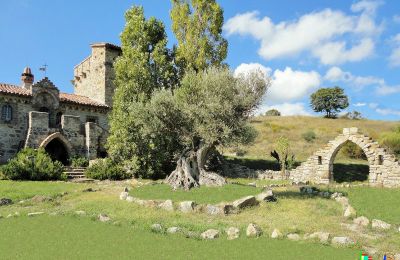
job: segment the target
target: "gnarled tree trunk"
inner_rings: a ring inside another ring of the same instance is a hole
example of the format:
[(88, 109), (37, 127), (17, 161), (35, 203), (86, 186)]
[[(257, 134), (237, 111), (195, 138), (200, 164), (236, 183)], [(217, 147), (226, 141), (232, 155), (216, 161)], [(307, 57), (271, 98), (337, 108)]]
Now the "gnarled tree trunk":
[(208, 171), (204, 168), (210, 151), (212, 146), (201, 145), (197, 151), (192, 150), (188, 150), (183, 153), (178, 160), (176, 169), (167, 177), (166, 182), (171, 185), (175, 189), (182, 188), (188, 190), (194, 187), (199, 187), (200, 185), (211, 186), (221, 186), (227, 183), (226, 182), (225, 179), (221, 176), (214, 172)]

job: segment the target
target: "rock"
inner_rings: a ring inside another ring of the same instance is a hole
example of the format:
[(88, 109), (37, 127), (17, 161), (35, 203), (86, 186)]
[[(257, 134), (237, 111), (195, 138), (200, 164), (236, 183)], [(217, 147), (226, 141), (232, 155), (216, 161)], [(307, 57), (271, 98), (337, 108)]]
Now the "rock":
[(181, 231), (181, 228), (177, 227), (171, 227), (167, 229), (167, 233), (173, 234), (177, 233)]
[(315, 187), (305, 186), (304, 187), (300, 187), (300, 193), (310, 195), (317, 195), (320, 191), (319, 189)]
[(88, 188), (86, 189), (85, 189), (81, 192), (94, 192), (96, 191), (92, 188)]
[(163, 202), (158, 205), (159, 208), (167, 211), (174, 211), (174, 208), (172, 200), (167, 200)]
[(363, 216), (361, 216), (359, 217), (354, 219), (353, 222), (353, 223), (361, 226), (365, 226), (365, 227), (369, 225), (370, 221), (368, 220), (369, 219)]
[(221, 208), (213, 205), (207, 205), (206, 208), (206, 213), (212, 215), (217, 215), (222, 213), (223, 212)]
[(121, 192), (119, 197), (121, 201), (122, 200), (126, 200), (129, 195), (129, 193), (124, 191), (125, 192)]
[(83, 211), (79, 210), (81, 211), (75, 211), (76, 216), (77, 215), (78, 215), (82, 216), (87, 214), (85, 213), (87, 212)]
[(129, 202), (134, 202), (135, 200), (135, 198), (131, 196), (127, 196), (126, 201)]
[(201, 238), (204, 239), (215, 239), (219, 237), (219, 230), (211, 229), (210, 229), (206, 231), (201, 234)]
[(311, 234), (308, 237), (312, 239), (317, 239), (322, 243), (328, 243), (330, 235), (330, 233), (326, 232), (315, 232)]
[(7, 198), (1, 198), (0, 201), (0, 206), (3, 206), (12, 204), (12, 200)]
[(343, 207), (347, 207), (349, 205), (349, 201), (347, 197), (338, 197), (334, 199), (336, 200), (336, 201), (340, 203)]
[[(126, 187), (123, 189), (125, 190), (123, 191), (128, 193), (129, 192), (129, 188), (127, 187)], [(128, 179), (128, 181), (129, 181), (129, 180)]]
[(237, 228), (233, 227), (229, 227), (226, 231), (228, 241), (229, 240), (231, 240), (239, 238), (240, 234), (240, 230)]
[(256, 196), (256, 200), (260, 202), (264, 202), (262, 201), (269, 202), (276, 202), (277, 200), (272, 191), (273, 190), (268, 190), (266, 191), (261, 193)]
[(111, 220), (109, 216), (105, 214), (99, 214), (99, 215), (98, 217), (99, 221), (103, 222), (107, 222)]
[(343, 246), (347, 246), (354, 245), (355, 243), (351, 238), (347, 237), (333, 237), (331, 243), (333, 244), (331, 245), (340, 246), (338, 247)]
[(218, 207), (222, 210), (223, 214), (227, 215), (230, 214), (234, 214), (238, 213), (238, 209), (234, 208), (235, 207), (231, 204), (221, 203), (217, 205), (219, 206)]
[(294, 241), (298, 241), (300, 240), (300, 236), (298, 234), (294, 233), (291, 233), (287, 235), (287, 238), (290, 240)]
[(280, 238), (284, 237), (283, 236), (283, 235), (278, 229), (274, 229), (271, 235), (271, 238), (275, 239)]
[(159, 203), (157, 201), (153, 200), (143, 200), (143, 204), (142, 205), (149, 208), (153, 208), (158, 207)]
[(192, 212), (193, 212), (196, 204), (194, 201), (184, 201), (179, 204), (179, 209), (180, 211), (185, 213)]
[(246, 233), (247, 237), (258, 237), (262, 235), (262, 231), (260, 227), (253, 223), (249, 224), (246, 230)]
[(33, 213), (28, 213), (27, 216), (31, 217), (35, 216), (42, 215), (45, 213), (43, 212), (31, 212)]
[(151, 226), (151, 230), (154, 232), (162, 232), (163, 228), (162, 225), (157, 223), (158, 224), (154, 224)]
[(52, 201), (53, 199), (51, 197), (39, 195), (35, 195), (35, 196), (31, 198), (31, 201), (37, 203), (41, 203), (49, 201)]
[(248, 196), (237, 200), (232, 203), (233, 207), (239, 209), (243, 209), (247, 207), (250, 207), (258, 205), (260, 203), (256, 200), (255, 196)]
[(198, 238), (199, 236), (200, 235), (196, 232), (192, 231), (186, 231), (188, 232), (184, 232), (186, 233), (184, 234), (186, 238)]
[(352, 218), (356, 216), (356, 211), (352, 206), (348, 205), (344, 213), (344, 217), (348, 218)]
[(394, 256), (394, 260), (400, 260), (400, 253), (396, 254)]
[(252, 182), (254, 183), (248, 183), (248, 186), (257, 187), (256, 183)]
[(391, 224), (385, 222), (381, 220), (375, 219), (373, 219), (372, 222), (372, 228), (374, 229), (387, 230), (391, 228)]

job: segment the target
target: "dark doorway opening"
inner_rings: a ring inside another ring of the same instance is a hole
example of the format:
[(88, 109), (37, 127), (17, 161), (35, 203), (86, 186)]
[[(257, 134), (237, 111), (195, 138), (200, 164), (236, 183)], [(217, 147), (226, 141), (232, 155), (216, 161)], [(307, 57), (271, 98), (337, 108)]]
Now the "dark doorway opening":
[(54, 161), (59, 161), (64, 165), (68, 165), (69, 161), (69, 157), (67, 149), (64, 144), (64, 143), (59, 140), (60, 139), (55, 138), (50, 142), (48, 144), (45, 148), (45, 150), (50, 156)]

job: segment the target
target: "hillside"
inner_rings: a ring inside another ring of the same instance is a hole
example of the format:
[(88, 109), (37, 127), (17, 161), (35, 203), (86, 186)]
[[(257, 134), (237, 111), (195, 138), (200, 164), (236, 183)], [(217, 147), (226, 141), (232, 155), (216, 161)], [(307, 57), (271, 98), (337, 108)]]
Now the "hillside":
[[(305, 161), (309, 156), (322, 147), (329, 141), (334, 139), (338, 134), (342, 133), (342, 128), (353, 127), (358, 127), (360, 132), (371, 137), (375, 140), (379, 139), (382, 133), (392, 131), (396, 127), (400, 126), (400, 122), (376, 121), (368, 120), (332, 119), (318, 117), (296, 116), (258, 116), (253, 119), (251, 123), (255, 127), (259, 134), (254, 143), (250, 145), (232, 148), (228, 148), (223, 150), (224, 155), (248, 159), (273, 162), (275, 159), (270, 156), (270, 152), (274, 149), (275, 141), (281, 136), (287, 137), (290, 140), (291, 150), (298, 162)], [(302, 135), (309, 131), (315, 132), (315, 140), (307, 142)], [(335, 162), (345, 162), (354, 161), (339, 153)], [(242, 154), (241, 157), (236, 155)]]

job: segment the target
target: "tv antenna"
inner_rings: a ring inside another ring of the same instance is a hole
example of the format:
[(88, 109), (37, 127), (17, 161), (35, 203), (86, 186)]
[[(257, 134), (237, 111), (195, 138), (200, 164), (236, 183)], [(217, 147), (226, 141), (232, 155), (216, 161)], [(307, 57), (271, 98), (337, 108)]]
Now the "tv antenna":
[(47, 75), (47, 71), (48, 65), (45, 63), (46, 64), (42, 65), (43, 66), (39, 68), (39, 70), (44, 72), (44, 77), (48, 76)]

